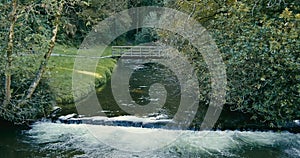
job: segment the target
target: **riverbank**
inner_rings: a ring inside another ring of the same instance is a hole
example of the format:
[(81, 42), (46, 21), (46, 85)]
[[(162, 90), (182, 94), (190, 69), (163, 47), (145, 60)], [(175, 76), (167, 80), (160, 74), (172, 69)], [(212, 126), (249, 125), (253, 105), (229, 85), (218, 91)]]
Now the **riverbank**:
[[(53, 56), (50, 58), (48, 68), (49, 72), (47, 76), (49, 79), (49, 83), (52, 91), (53, 91), (57, 105), (62, 106), (66, 106), (65, 109), (73, 108), (69, 106), (74, 106), (74, 101), (72, 89), (72, 80), (73, 70), (75, 59), (76, 54), (77, 56), (77, 48), (73, 47), (69, 47), (61, 45), (57, 45), (54, 50), (54, 54), (68, 55), (70, 56)], [(80, 71), (75, 73), (80, 73), (87, 76), (92, 75), (95, 77), (95, 88), (99, 88), (104, 85), (110, 76), (113, 69), (115, 65), (115, 59), (108, 58), (104, 59), (100, 59), (96, 68), (95, 72)], [(107, 48), (101, 56), (111, 55), (111, 48)], [(81, 95), (84, 97), (88, 95), (89, 91), (83, 91)]]

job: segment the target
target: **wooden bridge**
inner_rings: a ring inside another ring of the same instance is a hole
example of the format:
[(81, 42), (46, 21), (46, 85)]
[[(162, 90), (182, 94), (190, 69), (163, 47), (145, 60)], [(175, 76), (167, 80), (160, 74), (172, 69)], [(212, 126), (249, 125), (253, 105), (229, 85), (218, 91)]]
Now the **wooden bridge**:
[(163, 50), (162, 47), (156, 46), (112, 46), (112, 57), (115, 57), (130, 58), (128, 59), (133, 58), (133, 59), (136, 58), (161, 58), (163, 57), (162, 50)]

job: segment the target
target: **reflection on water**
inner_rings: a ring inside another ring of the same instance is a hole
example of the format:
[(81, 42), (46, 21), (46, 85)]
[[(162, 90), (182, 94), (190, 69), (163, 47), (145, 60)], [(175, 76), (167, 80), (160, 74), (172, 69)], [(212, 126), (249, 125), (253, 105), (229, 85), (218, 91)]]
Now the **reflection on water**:
[[(111, 157), (115, 158), (142, 157), (156, 158), (175, 157), (228, 157), (237, 158), (241, 157), (250, 158), (254, 157), (291, 158), (297, 158), (300, 154), (300, 134), (293, 134), (285, 132), (280, 133), (266, 132), (251, 132), (229, 131), (171, 131), (160, 129), (161, 137), (171, 132), (182, 132), (181, 136), (177, 138), (174, 142), (167, 146), (155, 150), (151, 150), (144, 152), (129, 152), (116, 149), (111, 147), (96, 139), (88, 130), (85, 125), (63, 124), (44, 122), (38, 122), (32, 126), (32, 129), (24, 132), (9, 132), (1, 133), (0, 153), (0, 157), (75, 157)], [(117, 128), (108, 126), (99, 126), (99, 128)], [(110, 140), (115, 141), (112, 133)], [(138, 130), (150, 130), (152, 129), (140, 129)], [(141, 143), (148, 143), (141, 140)], [(131, 127), (122, 127), (126, 129)]]
[[(149, 63), (141, 65), (137, 62), (136, 64), (132, 63), (130, 65), (134, 71), (130, 78), (129, 82), (130, 88), (129, 86), (129, 91), (133, 101), (140, 105), (146, 105), (150, 102), (158, 102), (157, 98), (150, 98), (149, 91), (152, 84), (158, 83), (162, 84), (167, 91), (167, 95), (166, 102), (160, 110), (155, 112), (166, 114), (170, 116), (170, 117), (176, 113), (180, 102), (180, 84), (177, 78), (173, 72), (166, 67), (159, 64)], [(111, 89), (110, 81), (102, 91), (98, 92), (98, 99), (100, 103), (102, 108), (105, 112), (107, 116), (115, 116), (126, 115), (127, 113), (122, 110), (118, 105), (114, 99)]]

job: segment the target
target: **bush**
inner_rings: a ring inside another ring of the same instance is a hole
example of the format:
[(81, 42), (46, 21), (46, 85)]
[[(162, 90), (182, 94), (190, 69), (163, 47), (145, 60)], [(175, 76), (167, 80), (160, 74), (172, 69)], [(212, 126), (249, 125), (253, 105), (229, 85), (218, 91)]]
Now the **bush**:
[(211, 21), (211, 31), (216, 41), (221, 52), (223, 53), (227, 68), (228, 84), (228, 91), (227, 100), (228, 104), (232, 105), (232, 109), (244, 112), (251, 113), (253, 120), (260, 120), (267, 123), (272, 127), (276, 126), (279, 127), (290, 121), (300, 118), (300, 74), (300, 60), (299, 56), (300, 44), (299, 36), (300, 32), (299, 27), (300, 14), (295, 14), (300, 11), (296, 4), (293, 8), (294, 12), (287, 8), (279, 7), (269, 8), (263, 7), (252, 15), (251, 10), (252, 6), (239, 2), (232, 4), (221, 9), (228, 10), (224, 13), (217, 15), (215, 19)]
[[(281, 1), (248, 1), (244, 0), (240, 1), (233, 0), (225, 1), (218, 1), (206, 0), (199, 2), (194, 1), (190, 2), (177, 1), (169, 5), (187, 13), (206, 27), (215, 40), (220, 51), (227, 68), (227, 87), (226, 106), (230, 106), (232, 110), (236, 110), (240, 112), (248, 113), (254, 121), (262, 122), (271, 127), (280, 127), (291, 121), (300, 118), (300, 60), (299, 56), (300, 44), (300, 2), (291, 0)], [(158, 31), (162, 41), (174, 41), (170, 44), (185, 53), (193, 62), (193, 66), (198, 70), (200, 87), (201, 91), (200, 98), (201, 104), (206, 104), (209, 102), (208, 94), (210, 87), (205, 85), (210, 84), (209, 75), (205, 68), (206, 66), (204, 62), (201, 58), (201, 54), (191, 47), (189, 42), (186, 42), (180, 37), (166, 31)]]

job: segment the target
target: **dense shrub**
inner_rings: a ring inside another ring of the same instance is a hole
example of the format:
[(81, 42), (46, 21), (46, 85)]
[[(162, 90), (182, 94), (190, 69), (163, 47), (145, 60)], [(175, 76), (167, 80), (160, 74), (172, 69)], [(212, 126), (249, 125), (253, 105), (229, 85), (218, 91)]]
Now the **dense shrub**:
[(228, 88), (227, 103), (232, 105), (232, 109), (250, 113), (252, 114), (252, 119), (257, 119), (267, 123), (271, 126), (280, 126), (291, 120), (300, 118), (300, 78), (299, 74), (300, 70), (300, 60), (299, 56), (300, 46), (300, 14), (299, 5), (293, 3), (288, 6), (279, 6), (267, 8), (267, 6), (262, 6), (255, 8), (254, 4), (249, 4), (237, 2), (220, 9), (226, 12), (216, 16), (211, 22), (210, 30), (216, 40), (218, 46), (224, 57), (227, 66)]
[[(300, 118), (300, 60), (299, 56), (300, 48), (300, 2), (292, 1), (265, 1), (239, 1), (233, 0), (216, 2), (211, 0), (199, 1), (194, 1), (189, 2), (181, 1), (176, 1), (169, 6), (187, 13), (204, 25), (208, 29), (215, 40), (224, 60), (227, 70), (227, 76), (228, 84), (227, 89), (226, 106), (230, 106), (232, 110), (243, 112), (250, 114), (252, 120), (256, 120), (272, 127), (279, 127), (290, 121)], [(200, 72), (205, 70), (205, 65), (201, 59), (201, 54), (196, 51), (189, 46), (190, 44), (167, 32), (162, 32), (160, 37), (166, 39), (176, 41), (172, 44), (187, 54), (192, 60), (194, 65)], [(207, 72), (199, 73), (199, 78), (200, 86), (208, 80), (203, 80), (210, 76)], [(209, 91), (208, 87), (202, 86), (203, 92)], [(209, 99), (203, 95), (199, 99), (204, 101)]]

